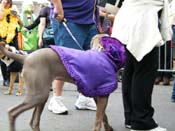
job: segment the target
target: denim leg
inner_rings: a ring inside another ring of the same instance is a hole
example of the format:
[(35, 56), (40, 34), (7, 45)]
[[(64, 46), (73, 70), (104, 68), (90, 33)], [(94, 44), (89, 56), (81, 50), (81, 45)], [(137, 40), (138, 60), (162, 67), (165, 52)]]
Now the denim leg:
[(172, 97), (171, 97), (174, 102), (175, 100), (175, 79), (174, 81), (172, 93)]
[(59, 23), (56, 19), (52, 18), (51, 19), (51, 23), (54, 33), (54, 39), (55, 45), (59, 45), (60, 41), (59, 40), (59, 35), (60, 31), (59, 30), (59, 25), (60, 27)]

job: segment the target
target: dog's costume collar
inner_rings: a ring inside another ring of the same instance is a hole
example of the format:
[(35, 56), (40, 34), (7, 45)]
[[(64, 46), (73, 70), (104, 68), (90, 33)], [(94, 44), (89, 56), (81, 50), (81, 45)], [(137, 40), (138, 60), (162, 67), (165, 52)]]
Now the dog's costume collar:
[(124, 65), (126, 57), (125, 54), (125, 49), (123, 45), (120, 41), (115, 38), (107, 36), (103, 36), (103, 38), (102, 36), (100, 42), (103, 48), (103, 51), (114, 61), (117, 66), (118, 70), (119, 69)]

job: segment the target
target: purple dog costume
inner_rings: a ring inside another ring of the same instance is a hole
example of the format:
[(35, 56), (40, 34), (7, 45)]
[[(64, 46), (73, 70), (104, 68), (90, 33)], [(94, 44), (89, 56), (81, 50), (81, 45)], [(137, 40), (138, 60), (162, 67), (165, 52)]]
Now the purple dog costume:
[(124, 65), (125, 59), (125, 50), (123, 45), (117, 39), (109, 37), (102, 37), (101, 40), (101, 44), (104, 48), (104, 51), (100, 51), (102, 52), (92, 50), (84, 51), (68, 48), (57, 46), (50, 46), (60, 57), (67, 71), (75, 82), (78, 88), (78, 91), (82, 93), (83, 95), (91, 97), (108, 95), (109, 94), (114, 91), (117, 87), (117, 74), (116, 72)]

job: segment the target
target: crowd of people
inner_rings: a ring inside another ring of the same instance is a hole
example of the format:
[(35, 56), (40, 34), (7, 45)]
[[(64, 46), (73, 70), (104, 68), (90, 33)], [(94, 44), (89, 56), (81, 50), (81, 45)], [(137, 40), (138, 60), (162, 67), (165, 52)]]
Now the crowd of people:
[[(34, 4), (30, 1), (24, 1), (21, 14), (16, 7), (12, 4), (12, 0), (1, 0), (0, 9), (0, 28), (6, 26), (6, 30), (0, 30), (0, 40), (2, 40), (18, 49), (24, 50), (30, 52), (34, 51), (40, 48), (45, 48), (51, 45), (56, 45), (81, 50), (89, 50), (92, 37), (99, 33), (105, 33), (120, 40), (125, 46), (126, 52), (126, 62), (123, 69), (122, 86), (123, 103), (124, 107), (125, 127), (131, 129), (131, 131), (137, 131), (141, 130), (146, 131), (166, 131), (166, 129), (158, 126), (153, 117), (154, 113), (154, 109), (152, 106), (152, 95), (154, 84), (159, 84), (162, 80), (164, 85), (169, 85), (173, 73), (163, 73), (157, 72), (158, 66), (158, 50), (157, 46), (160, 46), (170, 42), (172, 39), (172, 30), (171, 25), (174, 25), (168, 21), (169, 17), (168, 11), (169, 5), (168, 0), (144, 0), (140, 1), (136, 0), (97, 0), (78, 0), (74, 1), (56, 0), (50, 0), (42, 6), (38, 16), (34, 16)], [(56, 114), (68, 114), (68, 109), (63, 103), (62, 90), (65, 82), (56, 78), (52, 83), (53, 92), (53, 96), (50, 100), (48, 106), (48, 110)], [(85, 96), (79, 93), (75, 105), (76, 109), (81, 110), (83, 109), (96, 110), (96, 105), (93, 99)], [(10, 69), (1, 61), (1, 68), (3, 79), (3, 85), (8, 87), (10, 75), (9, 74)], [(106, 12), (105, 9), (106, 2), (115, 5), (117, 2), (120, 9), (116, 15)], [(52, 27), (53, 39), (43, 39), (46, 28)], [(175, 82), (174, 82), (171, 100), (175, 103)], [(19, 32), (23, 33), (20, 41), (18, 36)], [(169, 62), (168, 68), (173, 63)]]

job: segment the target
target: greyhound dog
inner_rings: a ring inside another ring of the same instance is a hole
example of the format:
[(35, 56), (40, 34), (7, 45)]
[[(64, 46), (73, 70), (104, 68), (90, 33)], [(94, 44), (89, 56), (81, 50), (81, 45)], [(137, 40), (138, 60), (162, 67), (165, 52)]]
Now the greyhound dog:
[[(0, 51), (5, 55), (13, 59), (23, 63), (22, 75), (24, 79), (24, 83), (26, 88), (26, 96), (24, 101), (20, 104), (8, 110), (9, 119), (10, 123), (10, 131), (15, 131), (15, 121), (18, 116), (23, 112), (28, 110), (34, 108), (33, 114), (30, 123), (30, 125), (33, 131), (40, 131), (40, 118), (46, 102), (49, 96), (50, 86), (53, 80), (56, 79), (75, 84), (78, 86), (79, 83), (72, 77), (60, 54), (60, 56), (51, 48), (45, 48), (37, 50), (28, 55), (24, 55), (16, 54), (10, 51), (10, 48), (8, 49), (3, 46), (4, 42), (0, 42)], [(116, 68), (115, 72), (110, 73), (114, 76), (112, 80), (109, 79), (114, 84), (114, 89), (109, 92), (104, 91), (104, 94), (94, 93), (92, 96), (87, 93), (82, 91), (80, 87), (78, 90), (87, 96), (93, 97), (95, 101), (97, 106), (95, 123), (94, 124), (93, 131), (100, 131), (103, 122), (105, 131), (113, 131), (113, 128), (109, 125), (107, 116), (105, 111), (108, 101), (109, 96), (117, 87)], [(101, 53), (103, 56), (107, 58), (110, 63), (112, 63), (115, 67), (113, 60), (109, 60), (104, 52), (104, 51), (99, 40), (102, 38), (100, 34), (94, 37), (92, 46), (94, 43), (100, 46), (95, 46), (95, 50), (97, 48), (103, 51), (95, 51), (89, 50), (87, 53), (91, 51), (97, 54), (97, 55)], [(82, 51), (73, 49), (70, 50), (81, 53), (85, 53), (86, 51)], [(117, 59), (119, 65), (118, 70), (123, 64)], [(107, 78), (108, 77), (103, 77), (98, 80)], [(63, 47), (58, 47), (63, 51)], [(90, 61), (86, 61), (87, 66)], [(103, 63), (101, 67), (105, 66)], [(104, 82), (105, 86), (107, 81)], [(97, 78), (96, 80), (91, 80), (96, 82)], [(122, 50), (124, 49), (122, 46)], [(68, 53), (71, 54), (72, 52)], [(97, 89), (97, 87), (94, 88)], [(118, 46), (117, 49), (118, 51)]]

